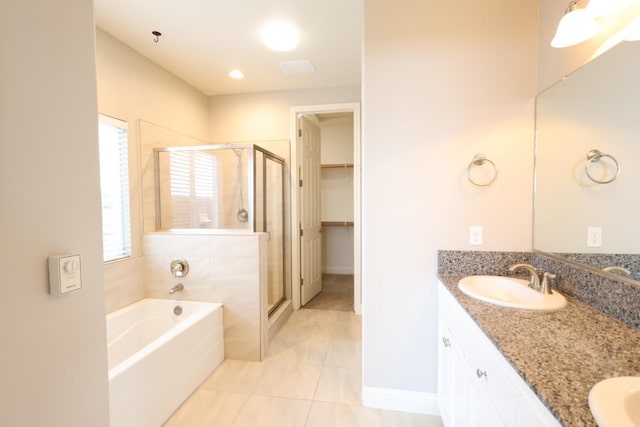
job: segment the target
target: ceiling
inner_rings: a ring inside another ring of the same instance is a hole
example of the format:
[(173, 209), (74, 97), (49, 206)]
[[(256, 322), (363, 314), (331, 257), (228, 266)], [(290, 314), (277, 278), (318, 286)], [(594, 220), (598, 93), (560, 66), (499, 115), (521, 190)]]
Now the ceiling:
[[(334, 87), (359, 85), (363, 13), (363, 0), (229, 0), (95, 0), (95, 25), (207, 95), (213, 95), (310, 88)], [(295, 24), (300, 29), (300, 40), (297, 48), (288, 52), (275, 52), (266, 47), (260, 38), (261, 27), (271, 19), (285, 19)], [(278, 68), (281, 61), (310, 60), (315, 67), (315, 72), (302, 74), (285, 74)], [(228, 74), (233, 69), (240, 69), (246, 75), (242, 80), (231, 79)], [(157, 44), (152, 34), (154, 30), (162, 33)]]

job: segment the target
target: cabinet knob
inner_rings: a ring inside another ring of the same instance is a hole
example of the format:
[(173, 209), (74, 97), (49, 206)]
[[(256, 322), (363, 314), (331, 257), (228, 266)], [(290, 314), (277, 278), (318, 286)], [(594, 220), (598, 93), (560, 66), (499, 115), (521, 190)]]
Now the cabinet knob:
[(449, 339), (447, 337), (443, 337), (442, 339), (443, 345), (444, 343), (445, 348), (447, 348), (451, 347), (451, 343)]
[(487, 372), (478, 368), (476, 370), (476, 374), (478, 378), (488, 377), (487, 376)]

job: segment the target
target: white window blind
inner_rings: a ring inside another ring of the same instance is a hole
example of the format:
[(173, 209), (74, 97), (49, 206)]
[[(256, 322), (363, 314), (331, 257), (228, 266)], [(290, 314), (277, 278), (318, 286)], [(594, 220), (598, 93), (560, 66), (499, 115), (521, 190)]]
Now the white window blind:
[(104, 115), (99, 115), (99, 143), (100, 173), (102, 208), (103, 248), (105, 262), (131, 256), (131, 241), (129, 195), (128, 162), (128, 146), (127, 123)]
[(172, 227), (177, 228), (209, 228), (218, 226), (217, 157), (208, 153), (196, 151), (170, 152), (170, 189), (173, 218)]

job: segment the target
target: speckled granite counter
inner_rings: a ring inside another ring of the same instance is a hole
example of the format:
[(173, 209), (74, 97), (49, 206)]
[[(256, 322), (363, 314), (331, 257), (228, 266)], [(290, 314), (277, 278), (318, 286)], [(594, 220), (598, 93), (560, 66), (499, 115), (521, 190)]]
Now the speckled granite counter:
[(456, 299), (502, 353), (507, 360), (561, 423), (566, 427), (597, 426), (588, 407), (588, 394), (592, 386), (603, 379), (616, 376), (640, 376), (640, 331), (614, 319), (589, 306), (569, 297), (567, 307), (555, 312), (537, 312), (509, 309), (482, 302), (463, 294), (457, 287), (457, 283), (465, 275), (440, 274), (439, 278)]

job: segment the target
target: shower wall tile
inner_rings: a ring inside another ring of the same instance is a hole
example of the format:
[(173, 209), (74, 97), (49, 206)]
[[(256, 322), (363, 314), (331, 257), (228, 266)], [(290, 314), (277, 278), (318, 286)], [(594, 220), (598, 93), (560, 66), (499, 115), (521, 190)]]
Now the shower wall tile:
[[(266, 337), (268, 328), (266, 301), (261, 302), (266, 294), (267, 282), (266, 234), (240, 234), (203, 235), (151, 233), (145, 234), (143, 244), (145, 255), (143, 265), (144, 288), (148, 297), (161, 298), (179, 298), (185, 300), (216, 302), (223, 303), (224, 323), (225, 353), (228, 358), (243, 360), (260, 360)], [(170, 270), (170, 261), (176, 258), (184, 258), (190, 263), (190, 270), (188, 276), (178, 279), (173, 277)], [(182, 283), (186, 289), (176, 296), (170, 296), (167, 290), (178, 283)]]
[(159, 234), (149, 234), (144, 236), (143, 243), (143, 255), (148, 256), (162, 256), (164, 253), (164, 242), (167, 238), (163, 235)]
[(258, 236), (252, 234), (247, 236), (239, 235), (229, 235), (211, 236), (210, 238), (211, 252), (214, 257), (227, 258), (259, 258), (259, 248), (257, 245)]
[(237, 360), (261, 360), (260, 319), (259, 315), (256, 311), (250, 310), (251, 311), (229, 309), (225, 309), (223, 322), (225, 327), (225, 358)]
[(196, 256), (211, 256), (209, 235), (177, 235), (175, 236), (168, 236), (169, 238), (165, 240), (165, 255), (177, 258), (187, 258)]

